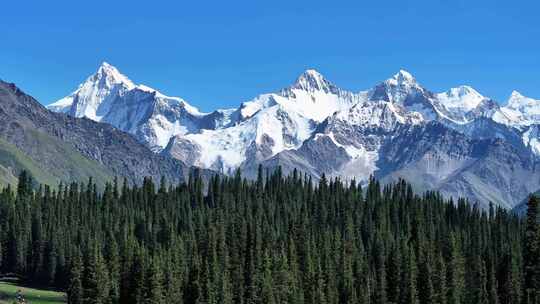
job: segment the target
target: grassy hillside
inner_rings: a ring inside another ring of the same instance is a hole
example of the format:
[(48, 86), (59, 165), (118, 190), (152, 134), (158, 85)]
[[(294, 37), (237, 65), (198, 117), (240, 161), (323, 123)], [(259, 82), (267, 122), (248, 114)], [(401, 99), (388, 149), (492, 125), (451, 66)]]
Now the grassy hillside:
[(8, 143), (0, 138), (0, 185), (6, 185), (8, 184), (15, 185), (17, 181), (16, 177), (20, 171), (25, 170), (29, 171), (36, 180), (37, 182), (47, 184), (53, 185), (58, 182), (59, 178), (44, 170), (35, 162), (29, 157), (24, 154), (23, 152), (13, 145)]
[(41, 158), (55, 160), (55, 164), (49, 163), (47, 168), (58, 180), (67, 181), (86, 181), (89, 177), (93, 177), (102, 183), (108, 180), (112, 180), (112, 176), (109, 169), (95, 161), (88, 159), (68, 144), (60, 140), (45, 133), (34, 130), (30, 130), (26, 133), (35, 141), (34, 147), (38, 149), (37, 153), (41, 153)]
[(32, 304), (56, 304), (67, 303), (65, 293), (48, 290), (37, 289), (20, 286), (10, 282), (0, 282), (0, 304), (9, 304), (16, 303), (16, 294), (18, 290), (21, 290), (23, 296), (27, 303)]
[[(16, 185), (16, 177), (20, 171), (25, 170), (29, 171), (37, 182), (53, 186), (57, 185), (60, 181), (85, 181), (90, 177), (92, 177), (101, 184), (112, 179), (112, 175), (109, 170), (100, 164), (83, 156), (73, 148), (67, 144), (55, 138), (44, 133), (31, 130), (25, 136), (30, 137), (34, 151), (31, 152), (35, 157), (30, 157), (14, 145), (7, 142), (0, 138), (0, 185)], [(35, 161), (36, 155), (43, 161)]]

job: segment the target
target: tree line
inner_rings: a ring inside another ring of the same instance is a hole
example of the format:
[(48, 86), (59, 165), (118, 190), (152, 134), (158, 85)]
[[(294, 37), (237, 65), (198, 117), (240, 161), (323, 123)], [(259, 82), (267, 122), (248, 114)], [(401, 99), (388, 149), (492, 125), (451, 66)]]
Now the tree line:
[(30, 284), (48, 286), (67, 291), (68, 302), (74, 304), (243, 303), (320, 303), (469, 304), (540, 304), (540, 247), (539, 202), (534, 196), (529, 200), (527, 215), (524, 219), (504, 209), (492, 207), (484, 211), (464, 199), (446, 200), (437, 192), (414, 193), (410, 184), (403, 180), (384, 186), (372, 177), (364, 187), (354, 181), (346, 182), (338, 178), (329, 179), (324, 176), (317, 182), (295, 171), (290, 176), (283, 176), (280, 170), (269, 173), (260, 168), (257, 180), (248, 181), (238, 172), (233, 176), (212, 176), (206, 184), (195, 170), (184, 184), (172, 185), (163, 179), (157, 184), (148, 178), (139, 186), (115, 179), (100, 192), (95, 182), (62, 184), (53, 189), (46, 185), (35, 185), (29, 173), (22, 171), (16, 190), (7, 186), (0, 194), (0, 268), (3, 274), (16, 274)]

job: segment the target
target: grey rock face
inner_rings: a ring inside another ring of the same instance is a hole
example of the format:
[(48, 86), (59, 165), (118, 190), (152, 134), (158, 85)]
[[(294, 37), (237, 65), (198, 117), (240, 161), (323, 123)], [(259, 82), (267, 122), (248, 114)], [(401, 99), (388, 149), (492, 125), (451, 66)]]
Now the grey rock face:
[[(540, 164), (534, 155), (527, 150), (503, 139), (492, 138), (474, 139), (439, 122), (434, 122), (418, 125), (398, 125), (389, 132), (382, 129), (355, 127), (333, 123), (320, 128), (318, 134), (308, 140), (297, 151), (285, 151), (263, 162), (263, 167), (274, 168), (280, 165), (285, 173), (290, 172), (295, 168), (310, 174), (317, 180), (323, 172), (328, 175), (351, 176), (364, 181), (371, 173), (384, 182), (393, 182), (400, 178), (404, 178), (411, 182), (417, 191), (437, 190), (447, 197), (464, 197), (486, 209), (490, 202), (505, 208), (512, 208), (516, 206), (540, 185)], [(352, 159), (343, 147), (339, 146), (325, 134), (333, 134), (333, 139), (349, 146), (356, 145), (376, 149), (378, 157), (374, 171), (361, 159)], [(363, 177), (357, 173), (366, 172)]]
[(195, 163), (198, 158), (199, 160), (200, 154), (200, 147), (192, 142), (181, 137), (176, 137), (171, 140), (166, 148), (162, 152), (163, 155), (170, 156), (183, 162), (187, 164), (191, 164)]
[(337, 146), (328, 136), (316, 136), (306, 141), (298, 150), (290, 150), (284, 151), (262, 162), (263, 167), (273, 169), (281, 167), (285, 174), (291, 173), (295, 168), (302, 172), (310, 174), (316, 181), (323, 173), (329, 175), (340, 170), (343, 166), (351, 160), (344, 148)]

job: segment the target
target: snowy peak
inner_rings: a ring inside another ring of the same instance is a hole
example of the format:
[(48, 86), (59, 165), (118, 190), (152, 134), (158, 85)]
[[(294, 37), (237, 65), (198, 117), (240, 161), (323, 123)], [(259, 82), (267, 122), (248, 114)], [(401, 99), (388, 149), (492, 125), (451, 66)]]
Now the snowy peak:
[(163, 103), (178, 103), (188, 111), (196, 115), (202, 114), (195, 108), (188, 104), (180, 98), (176, 97), (169, 97), (150, 87), (142, 84), (137, 85), (115, 67), (107, 62), (103, 62), (99, 67), (95, 73), (90, 76), (70, 95), (61, 99), (56, 102), (49, 105), (48, 108), (54, 111), (69, 113), (77, 117), (86, 117), (98, 121), (106, 114), (113, 109), (111, 107), (116, 98), (124, 96), (129, 92), (132, 96), (137, 95), (137, 98), (143, 100), (149, 94)]
[(520, 93), (519, 92), (514, 90), (511, 94), (510, 98), (509, 98), (507, 103), (507, 107), (516, 110), (522, 110), (526, 111), (532, 107), (540, 107), (540, 100), (536, 100), (525, 96)]
[(111, 105), (118, 96), (122, 96), (128, 91), (136, 87), (134, 83), (126, 76), (119, 72), (117, 68), (105, 62), (103, 62), (95, 73), (87, 78), (72, 94), (50, 105), (49, 109), (56, 111), (69, 113), (76, 117), (86, 117), (96, 121), (101, 121), (103, 117), (107, 114), (111, 107)]
[(469, 96), (484, 97), (479, 93), (472, 87), (465, 85), (461, 86), (454, 88), (452, 88), (446, 92), (448, 96), (453, 96), (460, 97)]
[(119, 72), (117, 68), (104, 61), (99, 67), (95, 73), (90, 76), (82, 83), (78, 87), (73, 93), (47, 106), (51, 110), (57, 112), (69, 113), (71, 115), (77, 117), (86, 117), (96, 121), (101, 121), (103, 116), (109, 108), (111, 102), (119, 95), (134, 88), (135, 84), (124, 75)]
[(430, 106), (425, 104), (423, 105), (418, 105), (421, 103), (426, 103), (426, 101), (429, 97), (427, 91), (419, 85), (414, 77), (408, 72), (404, 70), (401, 70), (390, 78), (384, 81), (369, 91), (368, 96), (370, 100), (383, 100), (404, 105), (407, 100), (407, 107), (412, 107), (414, 103), (418, 106), (414, 106), (416, 110), (423, 109)]
[(137, 85), (115, 67), (104, 61), (94, 74), (90, 76), (70, 95), (48, 106), (49, 110), (66, 113), (76, 117), (86, 117), (95, 121), (106, 122), (121, 130), (131, 133), (155, 151), (162, 149), (173, 135), (196, 132), (203, 128), (208, 128), (215, 123), (215, 119), (193, 107), (180, 98), (167, 96), (154, 89), (144, 85)]
[(136, 87), (134, 83), (126, 76), (120, 72), (117, 68), (104, 61), (99, 67), (95, 73), (91, 75), (82, 83), (78, 87), (73, 93), (47, 106), (51, 111), (69, 113), (77, 117), (87, 116), (87, 117), (95, 120), (99, 120), (95, 113), (100, 104), (110, 95), (117, 92), (130, 90)]
[(513, 91), (508, 101), (506, 106), (502, 107), (501, 110), (504, 114), (506, 119), (500, 119), (496, 118), (497, 121), (513, 126), (527, 126), (540, 123), (540, 100), (536, 100), (532, 98), (527, 97), (516, 91)]
[(326, 79), (325, 80), (324, 76), (317, 71), (313, 69), (308, 69), (299, 76), (295, 82), (290, 88), (295, 89), (303, 90), (309, 92), (323, 91), (327, 93), (333, 92), (337, 89), (336, 86)]
[(412, 75), (412, 74), (405, 70), (401, 69), (398, 73), (395, 74), (390, 78), (385, 81), (385, 83), (389, 85), (400, 86), (411, 85), (409, 86), (415, 85), (417, 84), (416, 80)]
[(513, 90), (510, 96), (509, 100), (517, 98), (522, 98), (526, 96), (523, 95), (519, 92), (515, 90)]
[(115, 67), (106, 62), (103, 62), (98, 69), (96, 73), (88, 78), (86, 82), (99, 82), (108, 86), (111, 87), (116, 84), (121, 84), (125, 85), (129, 89), (135, 88), (135, 85), (128, 77), (123, 74)]
[(483, 96), (473, 88), (469, 86), (464, 85), (454, 88), (452, 88), (445, 92), (437, 94), (438, 99), (442, 105), (449, 109), (460, 109), (465, 111), (469, 111), (476, 108), (481, 104), (485, 97)]

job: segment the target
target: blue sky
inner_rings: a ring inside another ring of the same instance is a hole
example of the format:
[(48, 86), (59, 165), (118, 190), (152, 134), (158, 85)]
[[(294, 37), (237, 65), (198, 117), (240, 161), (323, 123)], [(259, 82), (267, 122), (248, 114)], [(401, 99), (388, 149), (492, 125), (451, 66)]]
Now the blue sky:
[(461, 84), (469, 84), (485, 95), (505, 101), (514, 88), (529, 97), (540, 98), (540, 24), (538, 17), (540, 6), (536, 1), (347, 1), (139, 1), (21, 1), (2, 2), (0, 21), (2, 37), (0, 44), (0, 78), (15, 83), (46, 105), (68, 94), (104, 61), (110, 62), (137, 83), (143, 83), (169, 95), (180, 96), (203, 110), (234, 106), (261, 93), (274, 91), (291, 83), (306, 68), (315, 68), (340, 87), (355, 91), (368, 88), (403, 68), (409, 71), (426, 87), (438, 92)]

